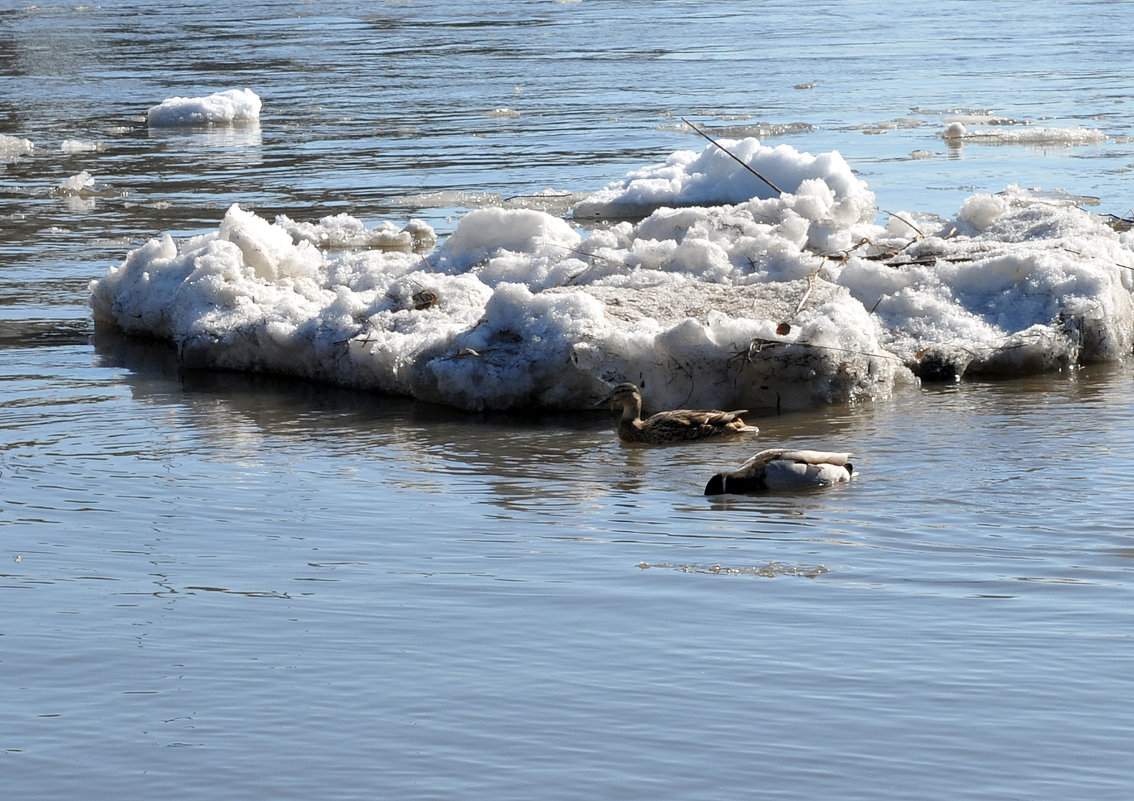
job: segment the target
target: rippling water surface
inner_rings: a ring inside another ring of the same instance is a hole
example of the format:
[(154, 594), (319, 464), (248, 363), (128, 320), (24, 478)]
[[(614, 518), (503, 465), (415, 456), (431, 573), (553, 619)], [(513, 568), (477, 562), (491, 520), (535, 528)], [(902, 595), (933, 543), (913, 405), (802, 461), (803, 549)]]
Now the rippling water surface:
[[(560, 2), (204, 3), (189, 6), (0, 4), (0, 133), (34, 141), (33, 153), (0, 162), (0, 673), (0, 770), (6, 799), (88, 798), (879, 799), (1130, 798), (1132, 698), (1131, 365), (1103, 366), (1026, 381), (911, 389), (880, 403), (759, 419), (759, 441), (651, 449), (619, 446), (606, 413), (480, 417), (395, 399), (259, 377), (179, 373), (167, 348), (91, 330), (85, 286), (150, 235), (213, 230), (230, 202), (305, 221), (345, 210), (372, 223), (424, 217), (444, 235), (466, 208), (545, 190), (583, 193), (699, 140), (674, 123), (683, 115), (817, 153), (838, 148), (871, 184), (883, 208), (952, 214), (966, 195), (1017, 183), (1099, 197), (1100, 211), (1127, 214), (1131, 198), (1128, 3), (1047, 3), (812, 3)], [(775, 443), (853, 449), (859, 477), (831, 491), (710, 500), (700, 494), (709, 473)], [(1082, 147), (946, 146), (938, 135), (948, 110), (988, 109), (1041, 126), (1101, 129), (1107, 141)], [(150, 133), (140, 119), (159, 100), (246, 86), (265, 100), (258, 127)], [(83, 169), (96, 178), (97, 196), (65, 197), (55, 187)]]

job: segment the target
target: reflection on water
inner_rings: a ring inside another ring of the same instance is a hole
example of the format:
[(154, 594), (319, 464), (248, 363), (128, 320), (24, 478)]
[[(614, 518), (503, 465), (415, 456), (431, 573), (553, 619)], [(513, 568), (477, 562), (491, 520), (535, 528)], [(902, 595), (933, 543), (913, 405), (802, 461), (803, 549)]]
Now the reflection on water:
[[(1128, 686), (1130, 536), (1123, 486), (1130, 463), (1128, 365), (1018, 382), (913, 390), (891, 402), (765, 417), (758, 441), (643, 449), (619, 444), (608, 415), (476, 416), (393, 398), (258, 376), (180, 372), (168, 346), (100, 334), (93, 349), (63, 345), (8, 349), (0, 414), (0, 523), (5, 531), (0, 586), (9, 600), (0, 673), (13, 690), (0, 736), (6, 779), (35, 797), (73, 797), (79, 786), (48, 769), (79, 740), (98, 760), (76, 772), (105, 793), (147, 791), (202, 799), (216, 794), (198, 766), (226, 772), (230, 797), (261, 798), (264, 786), (319, 796), (319, 784), (416, 797), (572, 797), (579, 791), (635, 798), (644, 776), (656, 776), (669, 798), (731, 797), (757, 771), (774, 796), (793, 797), (801, 786), (841, 798), (848, 778), (873, 788), (868, 797), (949, 797), (960, 775), (977, 786), (1089, 787), (1094, 798), (1120, 798), (1131, 777), (1120, 756), (1134, 723), (1112, 700)], [(832, 490), (710, 499), (700, 495), (707, 474), (741, 461), (752, 448), (782, 443), (853, 449), (860, 476)], [(728, 780), (718, 793), (681, 767), (692, 756)], [(874, 767), (889, 764), (892, 791), (875, 792)], [(1060, 719), (1060, 749), (1043, 735)], [(357, 767), (374, 762), (393, 767), (377, 776)], [(34, 357), (36, 371), (11, 368)]]
[[(738, 518), (758, 512), (757, 520), (777, 526), (798, 518), (807, 526), (841, 524), (876, 536), (925, 534), (931, 538), (963, 539), (967, 548), (1010, 529), (1059, 534), (1061, 543), (1127, 526), (1120, 493), (1124, 472), (1125, 367), (1084, 369), (1070, 377), (1058, 375), (1005, 383), (960, 384), (911, 391), (889, 402), (759, 418), (761, 433), (756, 442), (696, 443), (682, 448), (645, 448), (619, 443), (606, 410), (577, 414), (475, 415), (400, 399), (263, 376), (178, 370), (171, 348), (105, 334), (96, 343), (104, 365), (126, 368), (120, 380), (135, 401), (151, 407), (171, 425), (208, 444), (215, 458), (262, 459), (268, 447), (287, 452), (287, 459), (301, 460), (309, 449), (317, 457), (384, 461), (391, 484), (423, 492), (463, 496), (520, 513), (540, 513), (541, 524), (577, 526), (608, 497), (675, 497), (681, 501), (663, 505), (667, 520), (696, 525), (708, 508)], [(711, 499), (699, 496), (709, 474), (739, 464), (756, 449), (775, 445), (844, 448), (854, 451), (858, 477), (851, 485), (826, 491)], [(1077, 457), (1067, 453), (1067, 430), (1074, 430)], [(957, 518), (965, 519), (965, 531), (955, 531)], [(886, 520), (902, 528), (888, 532)]]

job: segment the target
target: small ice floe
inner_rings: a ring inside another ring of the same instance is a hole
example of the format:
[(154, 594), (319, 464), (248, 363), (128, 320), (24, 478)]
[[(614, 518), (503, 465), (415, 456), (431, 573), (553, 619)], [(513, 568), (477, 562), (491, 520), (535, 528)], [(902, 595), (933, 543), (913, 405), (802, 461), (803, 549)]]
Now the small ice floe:
[(634, 383), (624, 382), (616, 386), (609, 395), (599, 402), (595, 407), (621, 407), (621, 414), (617, 428), (619, 438), (625, 442), (640, 442), (652, 444), (661, 444), (692, 441), (720, 437), (759, 433), (756, 426), (747, 425), (740, 416), (749, 410), (726, 411), (677, 409), (659, 412), (643, 420), (641, 416), (643, 402), (639, 389)]
[(926, 109), (915, 107), (909, 111), (914, 115), (943, 117), (947, 123), (956, 122), (971, 125), (987, 125), (991, 126), (1006, 125), (1012, 126), (1031, 125), (1030, 121), (1026, 119), (1007, 117), (997, 115), (994, 110), (988, 109), (961, 108), (939, 109)]
[(95, 181), (92, 175), (85, 170), (80, 173), (69, 177), (62, 181), (55, 189), (56, 194), (64, 196), (78, 196), (96, 194), (95, 185)]
[(1108, 136), (1100, 130), (1080, 127), (1056, 128), (1038, 127), (1015, 127), (1005, 126), (972, 128), (959, 121), (954, 121), (947, 124), (941, 136), (951, 144), (959, 143), (989, 145), (1015, 145), (1055, 147), (1066, 147), (1101, 144), (1107, 140)]
[(754, 455), (736, 470), (712, 475), (704, 490), (704, 495), (742, 494), (763, 490), (794, 490), (827, 486), (849, 481), (854, 471), (850, 453), (784, 449), (766, 449)]
[(24, 156), (31, 155), (34, 151), (34, 144), (31, 140), (14, 136), (4, 134), (0, 134), (0, 162), (13, 162)]
[(95, 208), (99, 199), (111, 197), (120, 194), (114, 187), (104, 183), (97, 183), (93, 175), (85, 170), (63, 180), (52, 190), (52, 194), (60, 198), (70, 211), (81, 213), (90, 212)]
[[(754, 138), (764, 140), (813, 132), (818, 129), (813, 123), (799, 122), (777, 123), (763, 121), (747, 122), (732, 121), (722, 125), (713, 126), (713, 136), (736, 139)], [(678, 125), (669, 124), (658, 126), (659, 130), (688, 131), (688, 125), (684, 122)]]
[(106, 150), (106, 146), (103, 142), (79, 140), (69, 140), (62, 141), (60, 151), (67, 154), (82, 154), (98, 152)]
[(910, 117), (903, 117), (859, 126), (864, 133), (878, 135), (892, 131), (917, 128), (925, 124), (923, 120)]
[(798, 565), (774, 561), (761, 565), (737, 565), (686, 563), (652, 563), (642, 562), (637, 565), (641, 570), (664, 569), (684, 573), (695, 573), (720, 576), (754, 576), (769, 578), (791, 576), (814, 579), (829, 572), (829, 568), (823, 565)]
[(96, 198), (107, 195), (106, 187), (98, 188), (93, 177), (88, 171), (82, 171), (81, 173), (68, 177), (55, 187), (53, 194), (61, 198), (70, 211), (78, 213), (90, 212), (95, 208)]
[(224, 125), (238, 123), (250, 123), (258, 120), (262, 105), (261, 99), (249, 89), (233, 89), (195, 98), (177, 97), (167, 99), (149, 109), (146, 116), (147, 124), (152, 127), (170, 127)]

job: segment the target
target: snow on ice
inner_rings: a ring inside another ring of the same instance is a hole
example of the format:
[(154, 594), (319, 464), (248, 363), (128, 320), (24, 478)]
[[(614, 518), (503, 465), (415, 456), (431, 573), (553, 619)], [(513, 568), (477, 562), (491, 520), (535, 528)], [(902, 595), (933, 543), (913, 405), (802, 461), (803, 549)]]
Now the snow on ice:
[(187, 98), (177, 97), (167, 99), (149, 109), (146, 116), (147, 124), (151, 127), (170, 127), (223, 125), (258, 121), (262, 105), (261, 99), (248, 88), (227, 90), (202, 97)]
[(837, 151), (816, 156), (746, 138), (673, 154), (663, 163), (644, 167), (581, 200), (568, 220), (534, 209), (479, 208), (468, 213), (442, 243), (423, 221), (369, 228), (346, 214), (311, 222), (267, 220), (234, 204), (215, 231), (178, 242), (169, 234), (144, 244), (90, 287), (95, 322), (174, 342), (186, 367), (281, 373), (474, 409), (585, 408), (620, 380), (641, 384), (649, 407), (794, 408), (884, 397), (920, 379), (955, 379), (963, 375), (1016, 376), (1126, 357), (1134, 346), (1134, 234), (1117, 232), (1100, 216), (1019, 188), (969, 198), (951, 221), (907, 213), (879, 215), (873, 194)]

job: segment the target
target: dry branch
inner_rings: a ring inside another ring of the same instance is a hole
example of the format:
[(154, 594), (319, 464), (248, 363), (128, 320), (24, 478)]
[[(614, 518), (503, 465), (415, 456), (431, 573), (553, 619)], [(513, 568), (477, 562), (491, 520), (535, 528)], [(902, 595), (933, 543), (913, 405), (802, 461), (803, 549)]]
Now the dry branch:
[(682, 116), (681, 120), (695, 132), (707, 140), (754, 175), (776, 192), (778, 196), (783, 195), (784, 191), (726, 148), (702, 130)]

